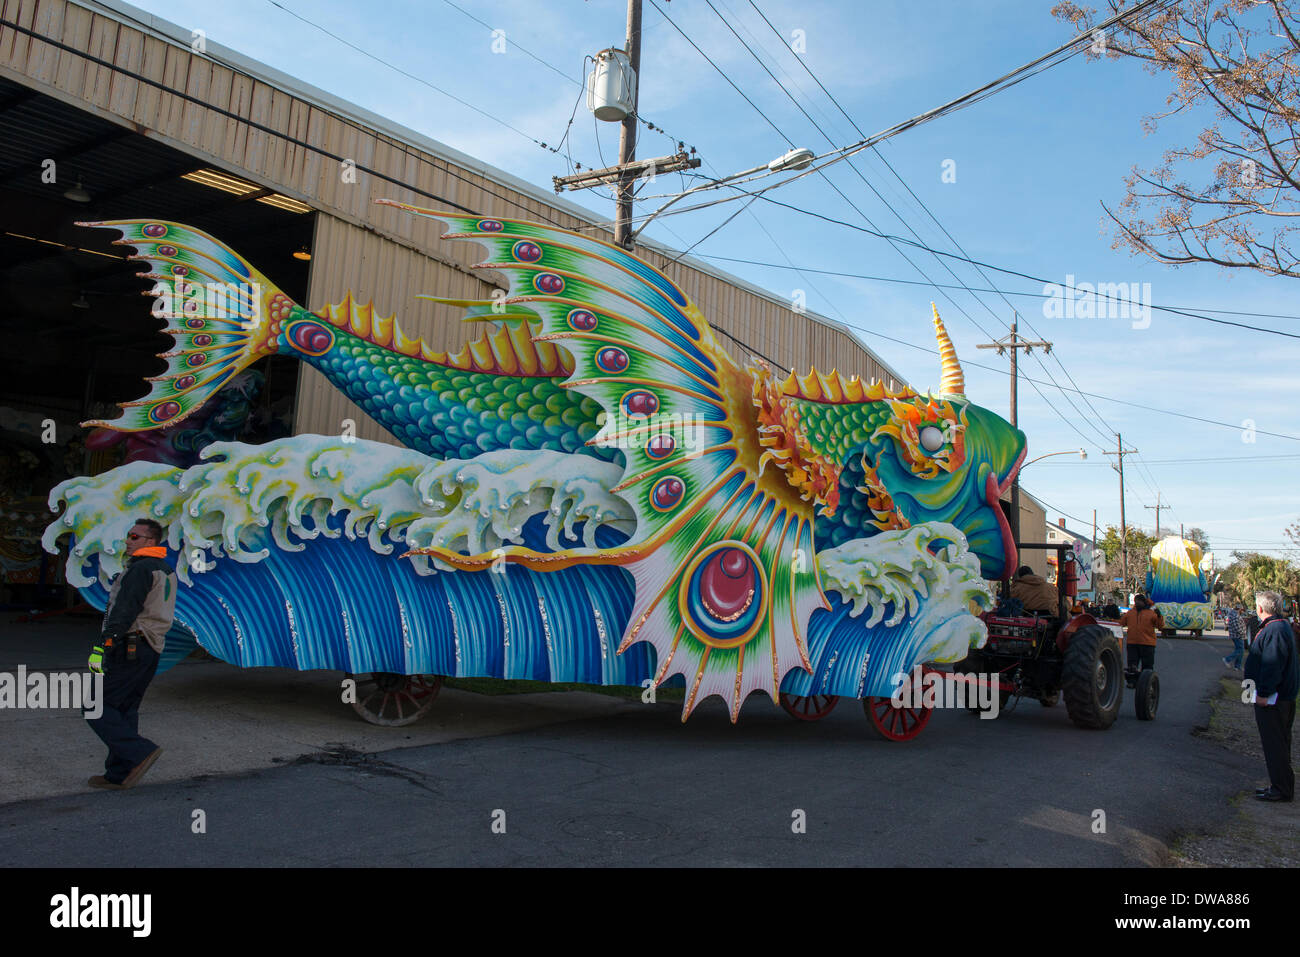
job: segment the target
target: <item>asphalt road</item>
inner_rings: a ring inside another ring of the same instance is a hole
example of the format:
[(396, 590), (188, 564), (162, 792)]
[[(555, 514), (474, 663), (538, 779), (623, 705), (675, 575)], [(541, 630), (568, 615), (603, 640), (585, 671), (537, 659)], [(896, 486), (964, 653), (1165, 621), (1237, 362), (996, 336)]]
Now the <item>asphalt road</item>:
[[(341, 751), (310, 754), (270, 770), (143, 785), (132, 792), (95, 792), (0, 804), (0, 866), (786, 865), (957, 866), (978, 865), (1123, 866), (1164, 864), (1169, 843), (1179, 834), (1217, 828), (1230, 817), (1229, 799), (1264, 779), (1263, 766), (1192, 734), (1206, 720), (1227, 641), (1161, 640), (1157, 660), (1162, 683), (1161, 711), (1155, 722), (1137, 722), (1128, 691), (1120, 718), (1108, 732), (1077, 730), (1062, 705), (1050, 710), (1029, 699), (995, 721), (941, 709), (920, 738), (903, 745), (873, 740), (858, 702), (846, 699), (821, 723), (797, 723), (764, 699), (750, 699), (734, 727), (715, 698), (682, 725), (678, 704), (665, 703), (507, 734), (365, 754)], [(202, 810), (206, 833), (194, 833), (195, 810)], [(1098, 810), (1105, 813), (1105, 833), (1094, 833)], [(168, 749), (184, 750), (186, 741), (166, 740)], [(793, 828), (801, 810), (806, 832)]]

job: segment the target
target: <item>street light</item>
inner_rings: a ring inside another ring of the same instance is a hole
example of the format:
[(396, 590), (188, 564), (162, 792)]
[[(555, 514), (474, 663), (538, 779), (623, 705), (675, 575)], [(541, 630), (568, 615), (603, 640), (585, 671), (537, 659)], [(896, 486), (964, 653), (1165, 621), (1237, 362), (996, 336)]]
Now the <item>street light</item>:
[(1037, 457), (1027, 462), (1022, 464), (1020, 471), (1032, 463), (1048, 457), (1066, 454), (1078, 454), (1083, 459), (1087, 459), (1087, 454), (1086, 449), (1081, 448), (1077, 450), (1070, 450), (1048, 453)]
[(636, 239), (645, 228), (659, 215), (670, 206), (687, 196), (697, 192), (719, 187), (735, 180), (764, 172), (775, 173), (806, 169), (816, 158), (812, 151), (806, 148), (795, 148), (765, 164), (693, 187), (675, 196), (652, 213), (632, 234), (632, 240)]

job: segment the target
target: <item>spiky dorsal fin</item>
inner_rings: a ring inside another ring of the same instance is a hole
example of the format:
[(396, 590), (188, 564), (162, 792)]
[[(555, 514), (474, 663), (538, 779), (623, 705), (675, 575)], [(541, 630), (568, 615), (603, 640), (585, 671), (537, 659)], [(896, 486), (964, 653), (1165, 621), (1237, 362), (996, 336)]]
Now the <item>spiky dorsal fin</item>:
[(912, 398), (918, 394), (907, 385), (895, 390), (887, 388), (883, 382), (864, 383), (858, 376), (852, 376), (846, 379), (834, 369), (829, 374), (820, 373), (813, 367), (805, 376), (799, 376), (792, 370), (782, 385), (782, 394), (789, 397), (830, 404), (850, 404), (882, 400), (886, 398)]
[(534, 339), (540, 325), (537, 318), (527, 313), (475, 316), (474, 318), (501, 320), (499, 327), (485, 329), (458, 352), (435, 350), (418, 337), (408, 337), (392, 316), (383, 317), (376, 313), (372, 303), (358, 303), (349, 293), (341, 303), (329, 305), (314, 314), (334, 326), (382, 347), (404, 355), (422, 358), (426, 361), (462, 370), (512, 376), (560, 376), (572, 373), (572, 360), (549, 342), (539, 342)]

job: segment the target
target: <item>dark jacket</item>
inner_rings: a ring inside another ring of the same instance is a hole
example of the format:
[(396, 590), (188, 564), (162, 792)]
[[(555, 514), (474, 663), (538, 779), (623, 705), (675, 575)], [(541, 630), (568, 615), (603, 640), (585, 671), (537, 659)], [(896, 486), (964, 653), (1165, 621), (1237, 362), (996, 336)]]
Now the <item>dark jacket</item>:
[(1255, 681), (1256, 694), (1263, 699), (1277, 692), (1279, 701), (1295, 700), (1300, 693), (1300, 657), (1297, 653), (1296, 639), (1288, 621), (1281, 617), (1272, 617), (1264, 621), (1260, 630), (1251, 643), (1243, 671), (1244, 678)]
[(112, 583), (102, 629), (102, 638), (116, 638), (135, 632), (142, 633), (153, 649), (161, 654), (167, 632), (172, 626), (177, 588), (177, 577), (169, 563), (159, 555), (165, 551), (160, 547), (146, 549), (147, 554), (136, 553), (128, 559), (126, 569)]

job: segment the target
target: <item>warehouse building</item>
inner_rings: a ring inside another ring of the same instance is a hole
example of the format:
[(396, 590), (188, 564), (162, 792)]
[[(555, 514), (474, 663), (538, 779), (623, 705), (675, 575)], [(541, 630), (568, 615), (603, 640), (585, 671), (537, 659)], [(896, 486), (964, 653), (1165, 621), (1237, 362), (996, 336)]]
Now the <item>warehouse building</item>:
[[(163, 371), (157, 355), (171, 345), (141, 294), (149, 288), (109, 231), (78, 227), (76, 222), (148, 217), (196, 225), (240, 252), (290, 297), (314, 310), (354, 295), (437, 349), (458, 350), (466, 338), (461, 310), (416, 299), (419, 292), (466, 299), (490, 299), (493, 279), (471, 269), (478, 246), (441, 241), (437, 224), (374, 202), (383, 198), (430, 208), (526, 219), (591, 231), (594, 214), (448, 147), (210, 42), (196, 51), (191, 32), (115, 0), (2, 0), (0, 20), (0, 289), (7, 307), (0, 318), (6, 376), (0, 384), (0, 439), (6, 464), (0, 475), (0, 570), (9, 585), (57, 584), (57, 564), (44, 558), (35, 537), (46, 522), (47, 491), (65, 476), (103, 471), (152, 438), (87, 433), (78, 422), (116, 417), (118, 404), (141, 396), (145, 378)], [(802, 370), (812, 366), (901, 385), (900, 377), (839, 324), (810, 313), (796, 314), (786, 300), (651, 242), (637, 252), (691, 295), (736, 355), (763, 354)], [(208, 423), (215, 430), (236, 423), (245, 442), (298, 433), (336, 433), (351, 418), (361, 439), (393, 439), (315, 371), (285, 357), (264, 358)]]

